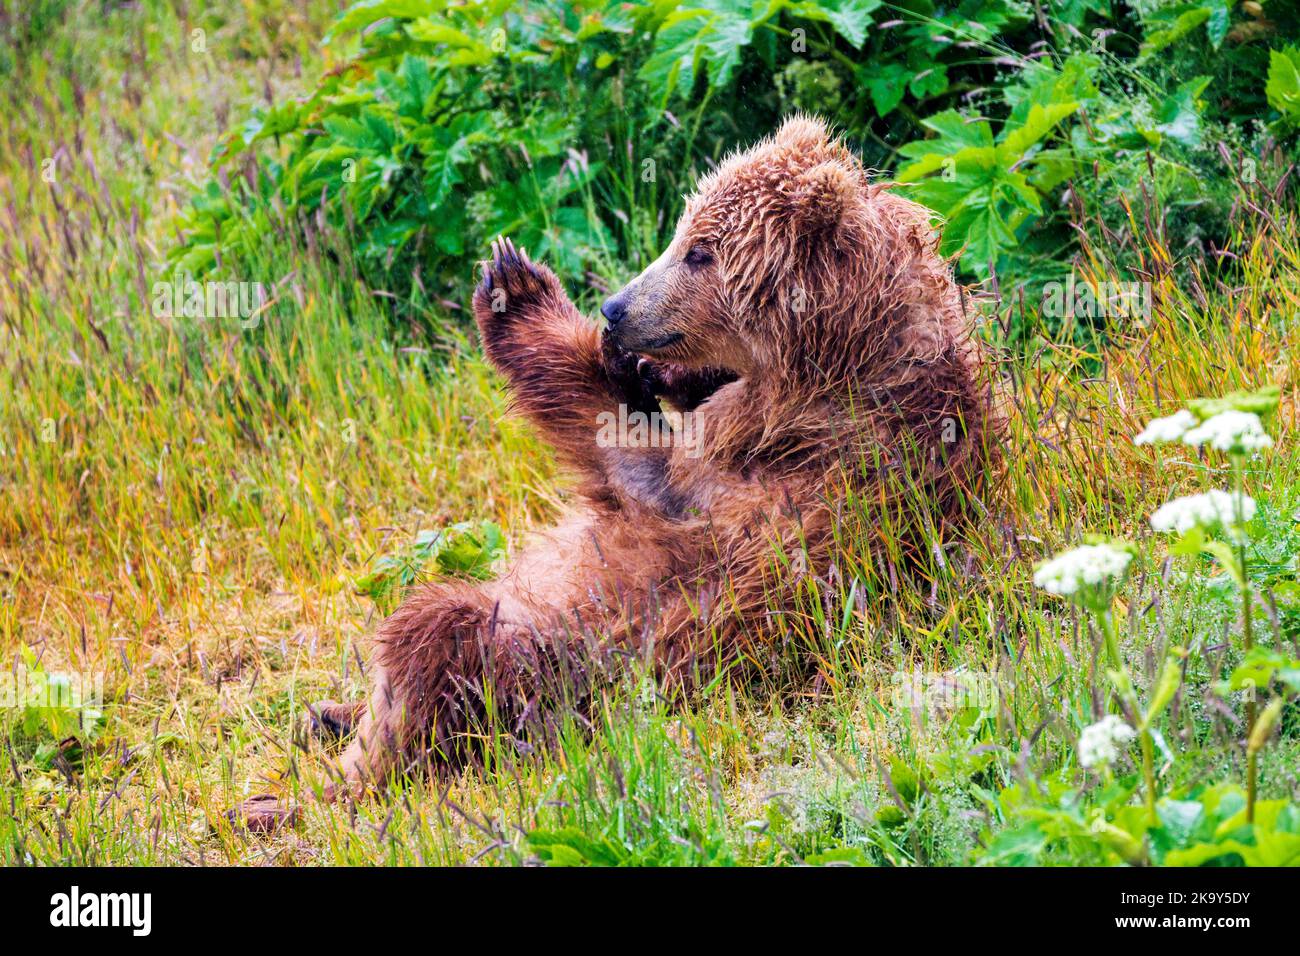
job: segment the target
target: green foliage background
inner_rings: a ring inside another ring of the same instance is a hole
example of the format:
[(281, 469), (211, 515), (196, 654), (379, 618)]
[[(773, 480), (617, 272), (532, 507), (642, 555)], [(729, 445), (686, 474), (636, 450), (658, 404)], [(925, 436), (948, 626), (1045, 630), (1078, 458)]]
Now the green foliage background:
[(339, 16), (327, 38), (338, 63), (305, 97), (280, 101), (238, 123), (216, 152), (216, 178), (194, 199), (171, 262), (182, 272), (209, 275), (247, 260), (270, 229), (332, 227), (347, 237), (366, 282), (391, 294), (396, 314), (435, 328), (464, 297), (473, 264), (493, 236), (506, 233), (579, 285), (609, 286), (661, 250), (696, 175), (731, 149), (770, 132), (783, 114), (803, 109), (831, 118), (872, 165), (899, 179), (946, 221), (944, 247), (971, 280), (998, 278), (1003, 287), (1057, 278), (1077, 247), (1075, 226), (1087, 219), (1120, 228), (1145, 179), (1169, 217), (1173, 248), (1211, 257), (1227, 243), (1236, 209), (1234, 179), (1276, 181), (1292, 157), (1300, 105), (1300, 14), (1289, 4), (982, 0), (959, 2), (720, 0), (678, 3), (361, 0)]

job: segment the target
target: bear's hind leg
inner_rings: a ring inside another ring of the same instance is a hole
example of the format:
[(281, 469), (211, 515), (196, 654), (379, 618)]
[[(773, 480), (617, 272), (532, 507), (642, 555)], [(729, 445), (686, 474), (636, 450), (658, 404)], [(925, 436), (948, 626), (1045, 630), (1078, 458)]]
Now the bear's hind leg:
[(331, 700), (321, 700), (308, 705), (307, 727), (310, 734), (315, 738), (326, 741), (339, 740), (347, 736), (354, 730), (365, 711), (366, 700), (341, 703)]
[[(391, 775), (423, 767), (456, 768), (474, 759), (480, 742), (499, 731), (515, 734), (531, 731), (539, 716), (554, 716), (550, 709), (561, 699), (582, 699), (588, 662), (570, 629), (559, 623), (560, 609), (531, 610), (511, 600), (512, 619), (498, 620), (497, 591), (446, 581), (414, 592), (378, 629), (370, 698), (359, 709), (354, 705), (335, 705), (359, 718), (355, 739), (348, 745), (321, 796), (328, 803), (346, 794), (356, 797), (373, 788), (382, 788)], [(251, 799), (232, 812), (232, 818), (253, 830), (271, 829), (283, 824), (285, 811), (272, 797)]]
[(509, 646), (519, 641), (518, 628), (499, 626), (494, 601), (481, 589), (443, 582), (415, 592), (379, 627), (373, 691), (361, 715), (356, 737), (340, 760), (344, 785), (354, 792), (381, 784), (392, 771), (427, 764), (450, 766), (462, 764), (469, 756), (467, 736), (476, 730), (488, 714), (486, 700), (492, 700), (497, 714), (508, 712), (511, 698), (504, 687), (494, 687), (491, 695), (484, 694), (485, 679), (495, 682), (506, 672), (522, 677)]
[(394, 700), (391, 685), (380, 667), (376, 665), (373, 674), (374, 687), (368, 700), (361, 702), (357, 712), (358, 719), (356, 735), (339, 760), (337, 779), (325, 787), (324, 800), (333, 800), (345, 789), (357, 797), (368, 786), (381, 784), (386, 776), (396, 767), (400, 752), (396, 733)]

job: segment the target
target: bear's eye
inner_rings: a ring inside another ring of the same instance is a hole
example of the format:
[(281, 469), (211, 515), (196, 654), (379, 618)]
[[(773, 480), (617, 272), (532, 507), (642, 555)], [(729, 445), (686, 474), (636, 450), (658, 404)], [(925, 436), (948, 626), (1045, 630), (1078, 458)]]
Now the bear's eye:
[(701, 244), (696, 244), (690, 248), (683, 260), (686, 265), (692, 268), (698, 268), (709, 265), (713, 260), (712, 254), (707, 247)]

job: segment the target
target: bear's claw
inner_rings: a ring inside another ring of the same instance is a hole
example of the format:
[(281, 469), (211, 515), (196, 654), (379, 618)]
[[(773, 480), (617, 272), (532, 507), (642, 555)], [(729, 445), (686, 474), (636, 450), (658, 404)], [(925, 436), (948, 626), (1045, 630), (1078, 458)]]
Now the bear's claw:
[(336, 740), (345, 737), (353, 730), (358, 708), (356, 704), (341, 704), (332, 700), (323, 700), (307, 705), (307, 729), (314, 738), (325, 740)]
[(302, 810), (298, 805), (281, 803), (274, 794), (259, 794), (248, 799), (227, 812), (226, 816), (231, 825), (241, 828), (253, 833), (271, 833), (289, 827), (296, 826)]
[(482, 263), (482, 278), (475, 298), (477, 306), (500, 316), (517, 315), (522, 308), (545, 297), (550, 292), (557, 281), (549, 269), (535, 263), (508, 238), (499, 237), (491, 243), (492, 259)]
[(646, 414), (659, 413), (661, 409), (655, 397), (654, 388), (657, 380), (654, 367), (651, 363), (635, 354), (624, 351), (616, 345), (608, 334), (601, 333), (601, 359), (612, 390), (617, 400), (628, 407), (629, 411), (641, 412)]

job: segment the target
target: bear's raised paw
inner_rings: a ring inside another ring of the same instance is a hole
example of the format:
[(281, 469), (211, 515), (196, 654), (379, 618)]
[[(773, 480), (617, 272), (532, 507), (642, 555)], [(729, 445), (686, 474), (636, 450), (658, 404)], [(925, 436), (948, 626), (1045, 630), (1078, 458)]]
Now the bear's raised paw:
[(558, 286), (558, 280), (550, 269), (534, 262), (508, 238), (498, 238), (492, 242), (492, 260), (483, 263), (481, 281), (474, 294), (474, 310), (480, 325), (485, 331), (501, 320), (523, 318), (532, 307), (550, 305), (563, 295)]

